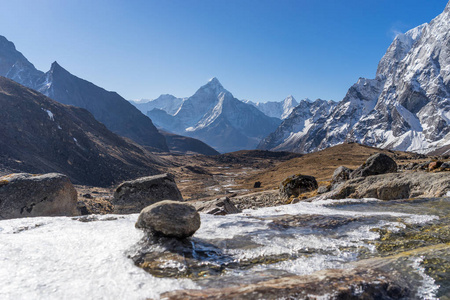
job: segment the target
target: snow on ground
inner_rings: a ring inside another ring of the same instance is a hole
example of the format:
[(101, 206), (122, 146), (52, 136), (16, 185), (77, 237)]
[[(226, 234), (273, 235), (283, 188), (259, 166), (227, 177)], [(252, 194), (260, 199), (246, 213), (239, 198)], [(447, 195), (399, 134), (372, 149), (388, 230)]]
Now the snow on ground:
[[(138, 215), (113, 215), (95, 216), (98, 221), (82, 222), (70, 217), (42, 217), (4, 220), (0, 221), (0, 299), (149, 299), (158, 299), (162, 293), (179, 289), (190, 289), (201, 288), (193, 280), (187, 279), (156, 278), (133, 264), (127, 256), (144, 236), (143, 232), (133, 227)], [(312, 252), (308, 255), (301, 255), (293, 260), (267, 265), (257, 265), (247, 270), (229, 270), (229, 276), (250, 278), (258, 271), (282, 270), (299, 275), (309, 274), (320, 269), (345, 267), (345, 263), (356, 260), (358, 249), (366, 248), (370, 251), (375, 251), (375, 247), (366, 242), (380, 237), (374, 228), (387, 228), (394, 230), (404, 225), (395, 220), (399, 218), (410, 224), (422, 224), (438, 218), (432, 215), (418, 215), (387, 211), (361, 211), (337, 209), (332, 205), (371, 203), (383, 202), (375, 199), (320, 200), (312, 203), (304, 202), (290, 205), (247, 210), (239, 214), (220, 216), (201, 214), (202, 225), (194, 237), (207, 243), (223, 243), (223, 255), (231, 257), (237, 261), (245, 261), (264, 256), (277, 256), (297, 253)], [(269, 226), (271, 217), (280, 216), (306, 214), (329, 216), (370, 217), (340, 228), (339, 235), (302, 226), (285, 231), (280, 231)], [(252, 241), (253, 247), (226, 247), (227, 242), (234, 237)]]
[[(155, 278), (134, 265), (131, 259), (127, 258), (126, 252), (143, 237), (142, 231), (135, 229), (134, 225), (138, 214), (123, 216), (115, 216), (120, 219), (112, 221), (81, 222), (68, 217), (43, 217), (8, 220), (0, 221), (0, 299), (135, 299), (158, 298), (160, 293), (181, 288), (195, 288), (193, 281)], [(101, 220), (108, 216), (99, 216)]]

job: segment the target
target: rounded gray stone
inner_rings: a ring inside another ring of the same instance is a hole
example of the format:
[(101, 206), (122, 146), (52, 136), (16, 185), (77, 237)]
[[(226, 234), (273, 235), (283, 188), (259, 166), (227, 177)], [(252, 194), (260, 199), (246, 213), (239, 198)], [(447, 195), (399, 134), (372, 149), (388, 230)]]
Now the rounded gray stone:
[(138, 228), (146, 230), (156, 235), (160, 236), (180, 238), (184, 238), (192, 236), (199, 228), (201, 223), (200, 220), (200, 216), (196, 209), (192, 206), (184, 203), (168, 200), (163, 200), (147, 207), (142, 210), (135, 225)]

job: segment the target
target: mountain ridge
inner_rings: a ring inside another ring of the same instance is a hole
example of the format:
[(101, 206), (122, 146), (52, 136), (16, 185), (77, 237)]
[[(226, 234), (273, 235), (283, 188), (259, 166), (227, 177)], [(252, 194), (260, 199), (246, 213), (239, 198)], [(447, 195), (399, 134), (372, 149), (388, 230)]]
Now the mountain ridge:
[(15, 47), (13, 43), (9, 41), (4, 37), (0, 35), (0, 75), (11, 79), (25, 86), (38, 91), (50, 97), (59, 102), (76, 106), (88, 109), (96, 118), (114, 132), (125, 137), (129, 138), (153, 151), (160, 152), (169, 152), (165, 139), (158, 131), (149, 118), (141, 113), (132, 105), (118, 94), (114, 92), (110, 92), (90, 82), (73, 75), (62, 67), (56, 62), (52, 63), (50, 70), (45, 73), (36, 69), (33, 64), (26, 59)]
[(172, 115), (161, 109), (155, 108), (147, 114), (154, 121), (156, 125), (167, 131), (195, 138), (201, 140), (220, 152), (229, 152), (246, 149), (254, 149), (262, 138), (268, 134), (276, 128), (280, 122), (278, 119), (269, 117), (252, 105), (243, 102), (237, 99), (227, 90), (222, 85), (217, 78), (214, 77), (196, 91), (191, 97), (185, 98), (176, 112)]
[(34, 90), (21, 85), (9, 79), (0, 76), (0, 116), (2, 120), (0, 124), (0, 161), (1, 169), (7, 169), (14, 172), (46, 173), (51, 172), (59, 172), (68, 175), (74, 183), (98, 186), (108, 186), (123, 180), (160, 173), (159, 169), (167, 165), (165, 161), (150, 153), (142, 147), (119, 136), (107, 129), (105, 125), (97, 121), (90, 112), (85, 109), (59, 103)]
[[(420, 25), (395, 38), (380, 61), (374, 79), (361, 78), (350, 88), (342, 101), (337, 104), (326, 119), (320, 119), (310, 127), (307, 133), (285, 150), (303, 153), (318, 151), (348, 141), (352, 141), (371, 146), (396, 150), (428, 153), (450, 144), (450, 23), (450, 1), (443, 12), (429, 23)], [(274, 149), (284, 142), (280, 141), (279, 145), (269, 145)], [(287, 132), (282, 135), (294, 134), (297, 132)], [(261, 144), (262, 149), (266, 149), (267, 145)]]

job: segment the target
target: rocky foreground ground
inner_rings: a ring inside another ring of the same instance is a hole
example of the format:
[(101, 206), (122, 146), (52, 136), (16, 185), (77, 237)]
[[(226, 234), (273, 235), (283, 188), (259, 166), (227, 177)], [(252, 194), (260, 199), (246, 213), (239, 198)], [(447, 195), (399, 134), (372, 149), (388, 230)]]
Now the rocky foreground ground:
[[(200, 165), (190, 164), (172, 169), (175, 174), (167, 173), (124, 182), (111, 189), (77, 186), (77, 191), (66, 176), (57, 173), (41, 175), (11, 174), (0, 178), (0, 219), (37, 216), (86, 215), (78, 220), (85, 222), (96, 221), (96, 217), (89, 214), (108, 213), (126, 214), (142, 212), (135, 226), (145, 231), (148, 237), (130, 257), (137, 266), (158, 277), (195, 278), (222, 276), (231, 270), (243, 269), (290, 260), (292, 253), (279, 256), (263, 256), (237, 262), (221, 254), (216, 242), (209, 245), (195, 239), (188, 240), (200, 227), (200, 213), (214, 215), (233, 215), (245, 210), (276, 206), (281, 207), (292, 203), (321, 201), (325, 199), (372, 198), (401, 202), (397, 208), (421, 205), (417, 199), (445, 199), (450, 196), (450, 167), (447, 157), (431, 158), (408, 153), (404, 154), (351, 145), (343, 145), (353, 150), (361, 163), (346, 164), (348, 153), (334, 157), (330, 150), (314, 154), (314, 158), (331, 156), (332, 160), (323, 159), (315, 164), (299, 168), (292, 174), (292, 166), (309, 160), (308, 155), (287, 159), (285, 155), (277, 162), (272, 154), (259, 153), (254, 159), (247, 154), (222, 156), (223, 163), (214, 165), (207, 159)], [(342, 269), (324, 270), (307, 275), (273, 275), (241, 285), (169, 292), (161, 296), (171, 299), (216, 299), (220, 298), (275, 299), (282, 297), (306, 299), (312, 295), (335, 299), (351, 299), (355, 297), (371, 299), (413, 299), (418, 292), (412, 279), (404, 276), (404, 271), (394, 272), (406, 257), (424, 257), (430, 259), (421, 263), (437, 282), (449, 280), (448, 249), (448, 201), (442, 201), (436, 213), (442, 221), (418, 226), (406, 224), (399, 237), (396, 231), (380, 231), (381, 242), (374, 245), (382, 256), (359, 260)], [(322, 216), (318, 214), (291, 216), (287, 214), (275, 218), (262, 215), (255, 218), (271, 222), (269, 228), (278, 231), (305, 226), (331, 232), (362, 221), (359, 217)], [(200, 188), (188, 189), (189, 185), (196, 180), (207, 182), (206, 177), (212, 180), (212, 186), (225, 187), (225, 194), (208, 193), (208, 186), (204, 186), (204, 197), (194, 197), (193, 191)], [(280, 176), (283, 166), (288, 166), (284, 178), (277, 183), (277, 189), (265, 182), (268, 176)], [(226, 242), (243, 249), (259, 247), (233, 238)], [(241, 178), (232, 177), (234, 170), (242, 170)], [(255, 180), (253, 187), (245, 188), (249, 180)], [(449, 287), (444, 284), (442, 300)], [(365, 155), (358, 156), (357, 151), (367, 151)], [(185, 266), (180, 269), (168, 267), (174, 265)], [(153, 251), (153, 249), (166, 248), (164, 252)], [(334, 171), (323, 175), (323, 169)], [(226, 190), (226, 185), (233, 186), (233, 190)], [(192, 157), (189, 162), (199, 161)], [(185, 178), (179, 174), (186, 171)], [(364, 251), (358, 255), (364, 257)]]

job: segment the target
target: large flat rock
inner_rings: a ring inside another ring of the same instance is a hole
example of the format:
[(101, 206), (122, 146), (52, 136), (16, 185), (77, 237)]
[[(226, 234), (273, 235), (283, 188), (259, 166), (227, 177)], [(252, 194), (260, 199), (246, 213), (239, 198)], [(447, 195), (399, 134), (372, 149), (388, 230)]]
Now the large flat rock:
[(404, 173), (392, 173), (386, 174), (354, 179), (347, 181), (336, 187), (335, 190), (321, 197), (334, 199), (355, 198), (375, 198), (383, 200), (388, 200), (403, 199), (421, 197), (441, 197), (446, 195), (450, 190), (450, 173), (446, 172), (438, 173), (414, 172), (408, 172)]

